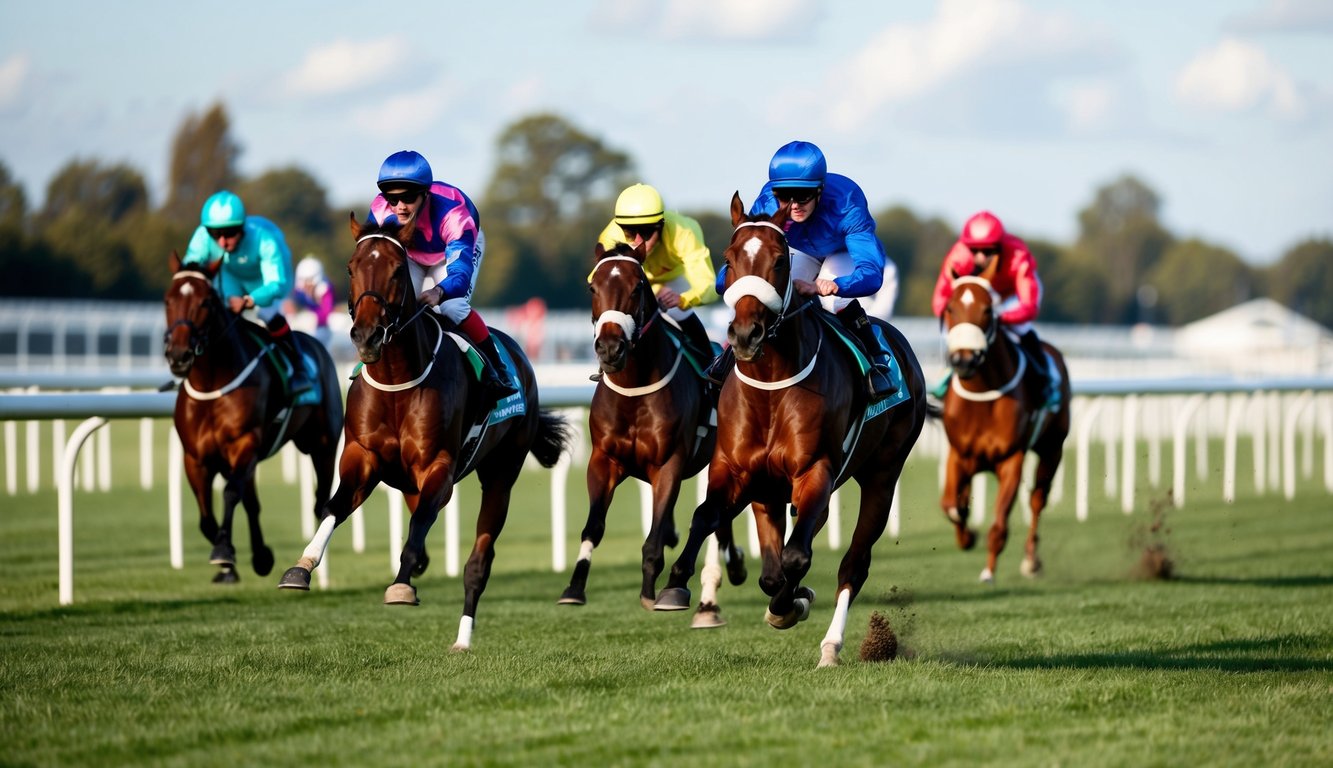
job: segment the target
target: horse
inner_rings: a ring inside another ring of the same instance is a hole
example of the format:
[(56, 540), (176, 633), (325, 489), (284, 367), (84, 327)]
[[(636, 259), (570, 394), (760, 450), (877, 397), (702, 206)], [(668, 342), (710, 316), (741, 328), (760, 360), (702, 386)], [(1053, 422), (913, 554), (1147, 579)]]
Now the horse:
[[(843, 348), (837, 320), (823, 319), (817, 298), (801, 301), (794, 297), (791, 256), (784, 229), (791, 211), (784, 205), (772, 216), (747, 216), (738, 193), (731, 200), (732, 237), (726, 252), (725, 301), (734, 309), (727, 336), (737, 360), (720, 393), (718, 445), (710, 464), (706, 499), (696, 508), (687, 539), (655, 606), (669, 611), (689, 605), (688, 584), (702, 540), (725, 520), (732, 520), (748, 504), (752, 504), (762, 552), (761, 590), (771, 598), (764, 617), (773, 628), (785, 629), (808, 617), (815, 592), (800, 583), (811, 566), (813, 538), (826, 523), (831, 493), (850, 477), (861, 487), (861, 502), (854, 533), (838, 570), (834, 615), (820, 646), (820, 667), (838, 665), (851, 603), (867, 582), (873, 546), (886, 528), (897, 481), (926, 418), (925, 382), (918, 362), (905, 337), (889, 324), (873, 319), (889, 345), (903, 377), (898, 394), (869, 408), (862, 368)], [(782, 537), (790, 500), (794, 519), (786, 546)]]
[(381, 482), (402, 492), (411, 513), (408, 535), (401, 553), (399, 571), (384, 595), (384, 604), (419, 605), (412, 577), (424, 574), (429, 562), (425, 547), (427, 533), (454, 492), (455, 484), (475, 469), (482, 489), (475, 541), (464, 570), (464, 606), (453, 651), (469, 651), (478, 603), (489, 579), (498, 539), (506, 521), (512, 489), (530, 451), (545, 468), (554, 466), (572, 436), (564, 418), (540, 408), (534, 371), (518, 344), (506, 334), (491, 330), (503, 355), (511, 359), (518, 393), (493, 405), (476, 373), (483, 358), (461, 337), (449, 330), (443, 317), (419, 301), (410, 276), (404, 242), (412, 235), (411, 226), (361, 226), (353, 213), (350, 228), (356, 246), (348, 264), (351, 337), (363, 367), (348, 389), (343, 453), (339, 465), (339, 488), (322, 510), (319, 527), (297, 564), (284, 574), (278, 587), (308, 591), (311, 571), (320, 563), (332, 534)]
[[(238, 582), (232, 538), (233, 515), (238, 502), (244, 505), (249, 524), (253, 569), (258, 576), (268, 576), (275, 562), (272, 550), (265, 544), (259, 520), (260, 506), (254, 485), (256, 466), (289, 441), (311, 458), (316, 478), (314, 514), (329, 498), (339, 434), (343, 425), (341, 400), (335, 366), (325, 347), (303, 333), (299, 347), (312, 355), (318, 366), (319, 391), (297, 397), (295, 405), (286, 391), (278, 366), (285, 366), (285, 358), (275, 350), (267, 330), (230, 311), (212, 285), (222, 261), (206, 266), (184, 266), (174, 250), (168, 259), (172, 277), (164, 298), (167, 329), (164, 335), (164, 353), (172, 375), (183, 380), (175, 403), (174, 424), (183, 449), (185, 472), (199, 506), (201, 534), (212, 544), (210, 563), (219, 567), (214, 583)], [(213, 509), (213, 480), (219, 473), (225, 478), (223, 523), (219, 528)]]
[(998, 259), (992, 258), (977, 276), (953, 276), (953, 292), (942, 316), (953, 379), (943, 401), (941, 418), (950, 446), (950, 450), (940, 507), (954, 527), (958, 548), (969, 551), (975, 544), (975, 534), (968, 526), (971, 479), (979, 472), (992, 471), (997, 479), (994, 521), (988, 533), (988, 557), (979, 581), (993, 584), (997, 560), (1009, 537), (1008, 518), (1017, 494), (1028, 449), (1039, 456), (1030, 497), (1031, 519), (1020, 573), (1034, 577), (1043, 567), (1037, 553), (1039, 519), (1063, 453), (1063, 445), (1070, 428), (1070, 384), (1063, 354), (1048, 342), (1042, 344), (1060, 374), (1060, 401), (1054, 412), (1045, 407), (1041, 378), (1032, 367), (1045, 362), (1028, 360), (1015, 339), (1000, 330), (1000, 298), (990, 283), (998, 267)]
[[(608, 252), (598, 243), (593, 251), (596, 262), (589, 279), (594, 331), (594, 349), (603, 376), (594, 392), (589, 413), (591, 452), (587, 470), (589, 515), (581, 535), (581, 549), (568, 587), (559, 599), (560, 604), (584, 605), (592, 552), (605, 534), (606, 515), (617, 487), (629, 476), (650, 483), (653, 493), (652, 524), (643, 544), (641, 604), (650, 610), (656, 602), (656, 582), (664, 566), (664, 547), (678, 544), (674, 513), (682, 479), (698, 474), (711, 460), (716, 440), (713, 403), (706, 380), (687, 363), (682, 330), (668, 331), (676, 322), (662, 312), (642, 266), (645, 253), (621, 242)], [(731, 583), (738, 585), (746, 578), (743, 551), (735, 545), (729, 524), (721, 528), (720, 545)], [(704, 577), (713, 590), (706, 588), (694, 624), (699, 627), (719, 626), (723, 623), (715, 599), (721, 569)]]

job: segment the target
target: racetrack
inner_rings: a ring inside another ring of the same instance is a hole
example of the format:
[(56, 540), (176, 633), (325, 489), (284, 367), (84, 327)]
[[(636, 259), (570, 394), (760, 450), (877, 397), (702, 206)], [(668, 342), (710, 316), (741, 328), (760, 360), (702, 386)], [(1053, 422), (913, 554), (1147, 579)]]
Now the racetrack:
[[(184, 570), (169, 568), (164, 490), (138, 491), (133, 467), (116, 465), (120, 491), (78, 494), (75, 504), (76, 605), (56, 607), (54, 492), (6, 498), (0, 518), (0, 737), (6, 764), (343, 765), (603, 765), (1170, 764), (1327, 765), (1333, 758), (1329, 693), (1333, 688), (1333, 539), (1327, 492), (1306, 480), (1293, 503), (1240, 484), (1234, 506), (1221, 503), (1217, 481), (1196, 484), (1183, 511), (1164, 507), (1165, 491), (1142, 486), (1134, 515), (1095, 492), (1088, 522), (1076, 522), (1068, 496), (1042, 519), (1044, 576), (1032, 582), (1017, 575), (1024, 525), (1019, 514), (993, 589), (976, 584), (982, 552), (959, 553), (938, 507), (935, 460), (911, 460), (903, 482), (902, 536), (878, 543), (869, 584), (853, 607), (841, 669), (815, 670), (838, 556), (819, 537), (809, 584), (821, 593), (810, 621), (784, 633), (765, 626), (755, 562), (746, 586), (721, 590), (725, 628), (692, 632), (687, 614), (653, 614), (638, 607), (638, 492), (623, 488), (594, 561), (585, 608), (555, 606), (568, 575), (550, 572), (549, 472), (529, 471), (520, 482), (469, 655), (449, 654), (461, 607), (461, 583), (444, 575), (435, 531), (432, 568), (419, 580), (420, 608), (384, 607), (380, 597), (390, 579), (383, 498), (368, 503), (366, 552), (352, 552), (349, 531), (339, 531), (330, 550), (331, 589), (304, 594), (276, 590), (277, 575), (303, 548), (294, 488), (277, 482), (277, 464), (266, 465), (260, 483), (266, 534), (279, 559), (274, 574), (262, 580), (249, 571), (243, 521), (237, 525), (242, 584), (218, 588), (188, 499)], [(898, 633), (905, 656), (888, 663), (862, 663), (856, 654), (872, 610), (881, 612)], [(1180, 578), (1162, 582), (1134, 576), (1146, 542), (1163, 544)], [(570, 484), (570, 553), (576, 549), (585, 497), (578, 471)], [(464, 541), (467, 545), (478, 492), (472, 478), (462, 484)], [(844, 492), (844, 530), (849, 530), (856, 493)], [(1161, 509), (1166, 525), (1148, 530)], [(687, 526), (688, 503), (676, 518)]]

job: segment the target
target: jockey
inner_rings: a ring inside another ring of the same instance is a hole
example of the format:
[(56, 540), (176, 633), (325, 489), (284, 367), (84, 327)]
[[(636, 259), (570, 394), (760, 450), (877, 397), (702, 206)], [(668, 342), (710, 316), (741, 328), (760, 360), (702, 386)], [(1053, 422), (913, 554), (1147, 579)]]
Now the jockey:
[[(769, 165), (769, 178), (751, 208), (751, 215), (775, 213), (781, 207), (790, 207), (790, 219), (785, 228), (792, 258), (791, 275), (794, 288), (802, 296), (820, 296), (822, 302), (862, 344), (871, 363), (868, 381), (871, 399), (876, 402), (897, 393), (889, 375), (889, 351), (868, 319), (859, 297), (871, 297), (881, 290), (889, 261), (875, 233), (875, 222), (869, 212), (867, 199), (859, 186), (844, 175), (827, 173), (827, 162), (821, 150), (811, 142), (795, 141), (778, 148)], [(724, 284), (726, 266), (719, 273), (718, 285)], [(890, 290), (896, 292), (896, 279)]]
[(193, 234), (182, 261), (183, 265), (210, 265), (222, 260), (214, 285), (230, 310), (264, 322), (274, 340), (292, 363), (292, 376), (288, 384), (293, 394), (310, 389), (313, 385), (305, 370), (296, 342), (284, 316), (280, 312), (281, 302), (292, 290), (292, 267), (290, 250), (280, 229), (267, 218), (246, 214), (241, 198), (230, 191), (222, 190), (211, 195), (202, 205), (200, 225)]
[[(504, 377), (504, 368), (489, 329), (470, 303), (484, 253), (485, 239), (480, 227), (479, 214), (472, 201), (458, 188), (435, 180), (428, 161), (418, 152), (403, 150), (390, 155), (382, 164), (377, 183), (381, 193), (372, 200), (368, 223), (412, 224), (414, 233), (410, 241), (403, 243), (408, 255), (409, 272), (419, 300), (434, 307), (436, 312), (450, 319), (481, 353), (487, 364), (484, 368), (484, 387), (495, 403), (518, 392)], [(431, 287), (423, 289), (428, 278)]]
[(321, 262), (312, 255), (306, 255), (297, 265), (295, 275), (295, 289), (291, 297), (296, 309), (314, 312), (316, 321), (315, 338), (327, 347), (332, 339), (328, 321), (333, 309), (335, 298), (332, 284), (326, 276)]
[[(706, 329), (692, 308), (717, 301), (718, 295), (715, 286), (716, 275), (698, 221), (673, 211), (665, 210), (661, 196), (654, 187), (640, 183), (623, 189), (616, 202), (613, 219), (598, 237), (598, 242), (608, 250), (620, 242), (642, 248), (645, 255), (643, 267), (662, 310), (681, 327), (701, 354), (712, 357), (712, 347)], [(601, 378), (601, 372), (589, 377), (595, 381)]]
[[(945, 257), (935, 289), (932, 306), (935, 316), (941, 317), (952, 295), (954, 275), (969, 275), (982, 271), (991, 259), (998, 258), (999, 262), (991, 286), (1001, 298), (999, 321), (1018, 337), (1020, 346), (1034, 364), (1034, 368), (1042, 378), (1043, 390), (1048, 406), (1055, 395), (1049, 360), (1032, 325), (1039, 311), (1042, 295), (1042, 285), (1038, 276), (1035, 259), (1024, 241), (1006, 232), (1000, 220), (989, 211), (982, 211), (969, 218), (962, 228), (961, 236)], [(935, 391), (940, 397), (948, 380), (947, 375)]]

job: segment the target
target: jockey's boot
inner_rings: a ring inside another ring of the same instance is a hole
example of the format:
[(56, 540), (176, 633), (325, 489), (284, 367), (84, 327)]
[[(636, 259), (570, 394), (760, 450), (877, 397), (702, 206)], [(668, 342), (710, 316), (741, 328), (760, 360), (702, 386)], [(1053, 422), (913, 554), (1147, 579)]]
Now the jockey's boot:
[(1028, 356), (1033, 367), (1040, 377), (1042, 388), (1042, 406), (1049, 406), (1054, 404), (1053, 383), (1046, 352), (1034, 330), (1029, 330), (1020, 337), (1019, 342), (1022, 349)]
[(508, 397), (517, 394), (518, 390), (508, 382), (501, 372), (503, 368), (493, 336), (488, 335), (486, 339), (478, 342), (474, 342), (474, 346), (480, 351), (485, 362), (482, 373), (484, 390), (494, 405)]
[(867, 317), (861, 304), (857, 301), (853, 301), (836, 314), (846, 328), (853, 333), (863, 346), (871, 367), (867, 375), (868, 390), (871, 402), (877, 402), (895, 395), (898, 390), (890, 379), (889, 352), (882, 343), (872, 324)]
[(704, 377), (712, 386), (720, 388), (735, 365), (735, 354), (732, 348), (728, 345), (717, 355), (709, 366), (704, 372)]
[(277, 314), (267, 321), (267, 327), (272, 337), (287, 358), (291, 366), (291, 373), (288, 383), (289, 394), (297, 395), (313, 388), (314, 384), (307, 375), (296, 337), (282, 314)]

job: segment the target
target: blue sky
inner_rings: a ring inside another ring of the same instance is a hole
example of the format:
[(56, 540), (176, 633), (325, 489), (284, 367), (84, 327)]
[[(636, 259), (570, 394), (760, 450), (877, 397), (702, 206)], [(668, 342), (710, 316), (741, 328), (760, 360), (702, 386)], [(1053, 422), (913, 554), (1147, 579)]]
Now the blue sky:
[(381, 159), (400, 148), (415, 148), (429, 157), (437, 176), (480, 198), (494, 166), (494, 142), (503, 126), (524, 115), (550, 109), (634, 158), (641, 177), (661, 188), (669, 207), (724, 210), (734, 190), (751, 200), (775, 148), (796, 137), (820, 144), (832, 169), (858, 181), (874, 207), (898, 203), (957, 224), (980, 208), (992, 209), (1020, 234), (1070, 241), (1095, 188), (1129, 171), (1162, 195), (1164, 222), (1179, 236), (1204, 236), (1261, 265), (1306, 236), (1333, 236), (1333, 0), (1083, 0), (960, 0), (877, 2), (814, 0), (572, 0), (561, 2), (416, 3), (400, 7), (313, 1), (186, 3), (176, 1), (28, 3), (0, 0), (0, 157), (38, 205), (51, 175), (74, 157), (128, 163), (144, 172), (157, 202), (162, 198), (171, 138), (185, 116), (222, 99), (231, 116), (245, 174), (297, 163), (325, 184), (335, 204), (365, 209)]

